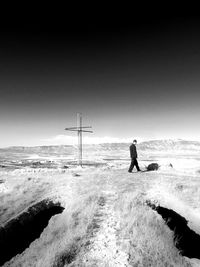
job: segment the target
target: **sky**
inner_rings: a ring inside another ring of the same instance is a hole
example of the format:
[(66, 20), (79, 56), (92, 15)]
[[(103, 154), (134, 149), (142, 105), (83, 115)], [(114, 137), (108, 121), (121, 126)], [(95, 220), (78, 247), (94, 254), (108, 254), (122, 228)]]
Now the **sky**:
[(200, 126), (199, 122), (200, 106), (200, 22), (199, 17), (161, 16), (135, 16), (123, 23), (116, 20), (102, 22), (101, 20), (93, 21), (81, 19), (74, 21), (69, 20), (55, 23), (49, 21), (5, 24), (0, 30), (0, 147), (16, 145), (32, 146), (37, 145), (74, 144), (76, 140), (76, 133), (63, 130), (67, 127), (76, 126), (76, 113), (80, 111), (83, 115), (83, 125), (92, 126), (94, 133), (85, 135), (85, 143), (112, 142), (129, 142), (133, 139), (143, 140), (156, 139), (179, 139), (200, 140)]

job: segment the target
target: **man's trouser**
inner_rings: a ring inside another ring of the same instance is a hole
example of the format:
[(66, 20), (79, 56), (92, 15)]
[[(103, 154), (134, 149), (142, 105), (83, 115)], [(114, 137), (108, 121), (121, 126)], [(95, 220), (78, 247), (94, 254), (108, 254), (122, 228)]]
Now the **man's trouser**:
[(140, 170), (137, 159), (136, 158), (132, 158), (131, 163), (129, 168), (129, 172), (133, 172), (132, 171), (134, 167), (135, 165), (137, 170), (137, 171), (141, 171)]

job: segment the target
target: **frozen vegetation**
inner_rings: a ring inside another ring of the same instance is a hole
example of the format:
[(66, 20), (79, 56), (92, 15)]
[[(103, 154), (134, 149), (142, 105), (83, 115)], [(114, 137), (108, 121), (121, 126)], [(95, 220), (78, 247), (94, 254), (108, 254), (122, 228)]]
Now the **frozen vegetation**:
[[(38, 222), (30, 223), (33, 219), (42, 218), (46, 215), (41, 212), (46, 208), (37, 203), (58, 203), (62, 208), (62, 212), (55, 212), (34, 239), (18, 252), (2, 263), (2, 266), (25, 267), (100, 266), (139, 266), (143, 267), (170, 266), (200, 266), (200, 257), (189, 257), (179, 247), (181, 235), (177, 238), (169, 225), (156, 210), (146, 204), (150, 202), (157, 207), (161, 206), (174, 211), (185, 219), (188, 227), (198, 235), (200, 234), (200, 143), (181, 140), (165, 140), (144, 142), (138, 145), (139, 163), (143, 171), (151, 163), (157, 163), (160, 168), (156, 171), (146, 171), (139, 173), (128, 173), (129, 159), (129, 144), (112, 144), (88, 145), (84, 147), (84, 164), (82, 168), (76, 166), (76, 147), (71, 146), (29, 147), (16, 147), (0, 149), (0, 240), (10, 233), (7, 226), (12, 227), (12, 222), (26, 225), (27, 236), (29, 231), (36, 232), (35, 226)], [(20, 247), (21, 241), (19, 237), (19, 241), (14, 244)], [(12, 251), (12, 241), (9, 246)], [(32, 229), (28, 230), (29, 224)]]

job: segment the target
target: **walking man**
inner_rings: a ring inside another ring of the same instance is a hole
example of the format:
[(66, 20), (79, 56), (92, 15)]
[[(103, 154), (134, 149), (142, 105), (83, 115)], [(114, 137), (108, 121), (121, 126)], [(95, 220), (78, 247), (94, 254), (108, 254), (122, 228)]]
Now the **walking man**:
[(131, 173), (134, 167), (135, 165), (137, 170), (137, 171), (141, 171), (138, 164), (137, 157), (137, 150), (136, 148), (137, 140), (133, 140), (133, 142), (130, 147), (130, 152), (131, 162), (128, 172), (130, 172)]

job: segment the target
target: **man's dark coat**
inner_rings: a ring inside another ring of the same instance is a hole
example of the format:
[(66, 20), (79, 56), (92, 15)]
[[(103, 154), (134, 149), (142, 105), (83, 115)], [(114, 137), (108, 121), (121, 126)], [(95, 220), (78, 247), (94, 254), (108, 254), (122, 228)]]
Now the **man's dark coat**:
[(133, 160), (133, 158), (137, 158), (137, 153), (136, 146), (133, 144), (131, 144), (130, 149), (130, 156)]

